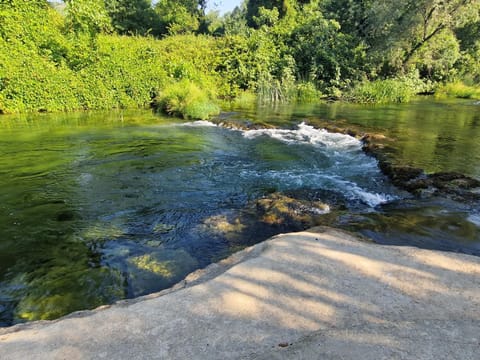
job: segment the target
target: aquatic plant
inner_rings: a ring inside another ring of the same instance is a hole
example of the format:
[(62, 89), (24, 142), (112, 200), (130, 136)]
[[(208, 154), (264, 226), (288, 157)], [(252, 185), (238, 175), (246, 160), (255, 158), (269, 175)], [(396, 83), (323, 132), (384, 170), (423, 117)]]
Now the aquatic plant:
[(168, 85), (154, 101), (154, 107), (159, 111), (161, 111), (169, 115), (180, 116), (186, 119), (198, 119), (203, 120), (208, 119), (211, 115), (216, 115), (220, 112), (220, 108), (213, 101), (213, 94), (201, 88), (190, 80), (182, 80)]

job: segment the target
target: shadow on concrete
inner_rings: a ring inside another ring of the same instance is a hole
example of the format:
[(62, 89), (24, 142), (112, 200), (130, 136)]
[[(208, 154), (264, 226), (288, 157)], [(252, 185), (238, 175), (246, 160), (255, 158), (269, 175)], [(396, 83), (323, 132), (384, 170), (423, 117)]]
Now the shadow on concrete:
[[(116, 305), (104, 310), (80, 314), (57, 321), (4, 330), (0, 338), (0, 359), (36, 358), (41, 360), (67, 357), (71, 359), (109, 358), (168, 359), (227, 359), (250, 358), (265, 359), (284, 358), (413, 359), (473, 359), (478, 355), (480, 326), (480, 259), (466, 255), (435, 252), (413, 248), (380, 246), (359, 241), (345, 233), (330, 229), (322, 228), (315, 231), (279, 236), (237, 255), (233, 268), (227, 261), (219, 265), (212, 265), (211, 270), (221, 274), (213, 278), (207, 274), (192, 282), (184, 288), (159, 297), (150, 296), (127, 306)], [(218, 271), (223, 265), (225, 272)], [(237, 263), (243, 255), (245, 260)]]

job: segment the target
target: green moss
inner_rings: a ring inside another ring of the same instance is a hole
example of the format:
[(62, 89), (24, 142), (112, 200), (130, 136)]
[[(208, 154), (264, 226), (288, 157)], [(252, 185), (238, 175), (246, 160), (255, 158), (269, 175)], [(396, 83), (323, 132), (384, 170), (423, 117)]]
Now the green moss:
[(165, 278), (171, 278), (175, 272), (175, 263), (172, 261), (159, 261), (153, 256), (149, 254), (139, 256), (130, 258), (129, 262), (140, 270), (147, 271)]
[(177, 249), (173, 250), (160, 247), (150, 253), (132, 256), (126, 259), (126, 265), (129, 276), (129, 285), (133, 294), (144, 294), (149, 290), (151, 293), (152, 284), (159, 288), (166, 288), (173, 285), (179, 281), (187, 274), (198, 268), (198, 262), (189, 253), (182, 249)]
[(17, 321), (47, 320), (54, 319), (77, 310), (85, 310), (85, 304), (90, 304), (91, 309), (106, 303), (110, 303), (125, 296), (121, 273), (105, 269), (100, 270), (70, 263), (63, 266), (56, 266), (44, 274), (40, 268), (35, 274), (30, 274), (30, 281), (24, 276), (19, 275), (19, 285), (28, 286), (29, 290), (28, 294), (22, 297), (15, 308), (14, 315)]

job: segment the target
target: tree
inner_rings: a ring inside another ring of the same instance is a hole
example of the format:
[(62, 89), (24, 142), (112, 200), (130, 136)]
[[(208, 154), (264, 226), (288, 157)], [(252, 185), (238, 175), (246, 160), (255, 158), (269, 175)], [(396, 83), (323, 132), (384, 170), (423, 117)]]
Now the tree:
[(199, 28), (200, 22), (204, 13), (204, 8), (206, 5), (206, 1), (192, 0), (159, 0), (155, 7), (155, 11), (158, 15), (160, 20), (160, 32), (164, 34), (178, 34), (196, 32)]
[(248, 27), (246, 17), (246, 3), (244, 2), (239, 6), (235, 7), (232, 12), (228, 13), (224, 16), (224, 20), (225, 34), (228, 35), (241, 35), (239, 34), (245, 35), (248, 31)]
[(286, 11), (286, 1), (282, 0), (248, 0), (247, 2), (246, 15), (247, 23), (250, 27), (259, 28), (261, 25), (258, 24), (259, 20), (258, 20), (261, 16), (262, 8), (264, 9), (271, 10), (276, 9), (280, 17), (284, 15)]
[(105, 0), (105, 6), (114, 28), (118, 34), (136, 34), (145, 35), (151, 32), (155, 32), (157, 26), (160, 21), (152, 6), (152, 0)]
[(399, 65), (405, 69), (421, 48), (434, 42), (439, 38), (468, 22), (472, 21), (472, 17), (478, 17), (479, 0), (394, 0), (380, 1), (376, 0), (369, 3), (367, 8), (362, 9), (366, 20), (364, 41), (371, 47), (379, 53), (394, 53)]
[(470, 84), (480, 84), (480, 20), (476, 21), (467, 23), (467, 24), (460, 28), (456, 29), (455, 33), (460, 45), (460, 49), (462, 56), (457, 65), (461, 73), (461, 75), (466, 82)]
[(408, 63), (415, 53), (425, 45), (437, 37), (443, 32), (447, 31), (451, 31), (467, 23), (472, 20), (472, 16), (478, 16), (478, 10), (480, 3), (478, 0), (423, 0), (421, 1), (407, 2), (404, 12), (398, 17), (398, 22), (399, 30), (406, 29), (404, 35), (411, 35), (409, 45), (403, 60), (404, 64)]
[(371, 37), (369, 22), (370, 11), (372, 7), (372, 3), (376, 0), (367, 0), (363, 1), (353, 0), (328, 0), (320, 2), (319, 8), (326, 18), (336, 20), (340, 25), (342, 32), (350, 35), (355, 36), (359, 39), (365, 40)]
[(364, 48), (355, 44), (352, 36), (341, 32), (340, 24), (335, 20), (324, 18), (321, 11), (315, 5), (304, 8), (299, 14), (299, 22), (294, 29), (287, 45), (295, 60), (297, 68), (297, 80), (315, 82), (317, 86), (324, 88), (338, 88), (343, 86), (346, 82), (360, 78), (363, 74), (361, 60), (364, 55)]
[(76, 34), (89, 35), (90, 37), (94, 37), (99, 33), (103, 31), (109, 31), (111, 28), (111, 22), (106, 10), (105, 5), (103, 0), (65, 0), (66, 6), (66, 17), (65, 21), (67, 29)]

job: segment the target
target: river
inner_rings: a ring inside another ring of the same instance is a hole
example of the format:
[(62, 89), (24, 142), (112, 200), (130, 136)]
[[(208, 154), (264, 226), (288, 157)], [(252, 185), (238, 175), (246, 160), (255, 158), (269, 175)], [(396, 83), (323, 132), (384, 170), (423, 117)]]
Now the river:
[[(38, 319), (52, 319), (77, 310), (89, 309), (121, 299), (140, 296), (170, 287), (191, 272), (277, 233), (290, 230), (288, 226), (266, 224), (262, 221), (242, 223), (240, 214), (255, 207), (255, 202), (272, 194), (305, 194), (328, 205), (317, 211), (331, 210), (323, 223), (354, 231), (379, 243), (415, 246), (480, 255), (480, 208), (478, 204), (464, 204), (438, 197), (419, 199), (394, 187), (380, 171), (374, 158), (364, 154), (360, 141), (347, 135), (329, 133), (321, 129), (320, 122), (353, 124), (368, 131), (383, 132), (392, 138), (393, 157), (397, 163), (421, 167), (428, 172), (455, 171), (480, 179), (480, 107), (469, 101), (443, 101), (418, 100), (408, 105), (363, 106), (340, 103), (235, 109), (211, 121), (186, 121), (158, 116), (148, 111), (122, 111), (0, 117), (0, 326)], [(261, 125), (243, 131), (222, 126), (226, 121)]]

